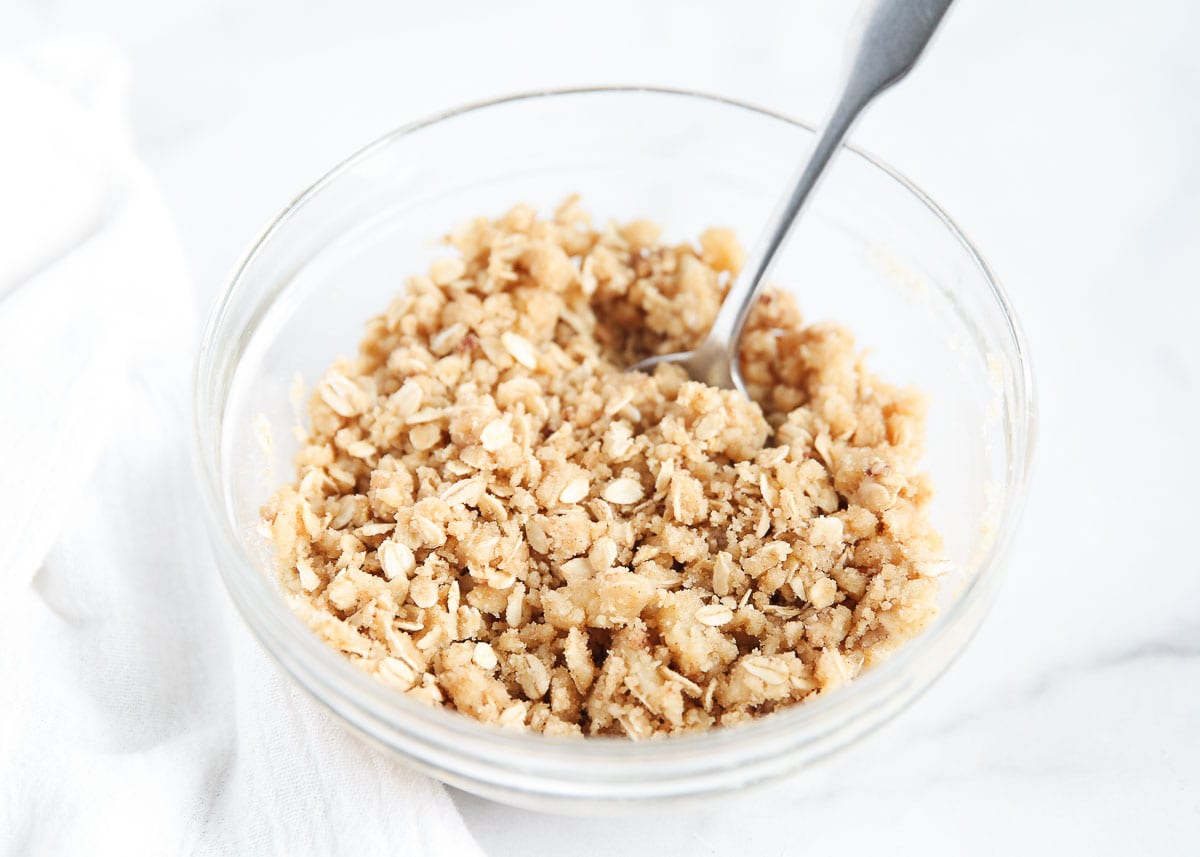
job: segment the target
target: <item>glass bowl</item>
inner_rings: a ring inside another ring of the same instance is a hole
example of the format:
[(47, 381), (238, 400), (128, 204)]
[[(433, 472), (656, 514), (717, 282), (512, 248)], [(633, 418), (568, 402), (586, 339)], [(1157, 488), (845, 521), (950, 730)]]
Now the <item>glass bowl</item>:
[(404, 697), (350, 664), (295, 619), (277, 591), (269, 547), (257, 528), (261, 504), (291, 474), (298, 414), (293, 387), (297, 372), (311, 384), (338, 354), (354, 353), (366, 319), (383, 310), (408, 273), (423, 272), (432, 259), (445, 253), (436, 240), (466, 218), (501, 213), (520, 200), (546, 211), (576, 191), (597, 221), (650, 217), (664, 226), (666, 240), (691, 240), (710, 224), (732, 227), (748, 244), (812, 139), (812, 128), (761, 109), (697, 93), (644, 89), (596, 89), (528, 94), (468, 107), (395, 131), (351, 156), (292, 202), (254, 243), (209, 319), (199, 358), (197, 380), (198, 453), (220, 574), (249, 627), (288, 675), (356, 732), (436, 778), (479, 795), (530, 808), (585, 812), (714, 794), (776, 779), (817, 762), (895, 717), (949, 666), (980, 624), (1001, 578), (1001, 560), (1025, 493), (1034, 427), (1033, 387), (1025, 343), (1003, 291), (981, 257), (947, 215), (904, 178), (871, 157), (850, 147), (836, 161), (772, 278), (795, 293), (808, 320), (835, 319), (850, 327), (874, 368), (890, 382), (916, 385), (931, 396), (925, 463), (938, 489), (933, 511), (954, 570), (946, 576), (940, 615), (921, 636), (846, 687), (746, 725), (692, 736), (646, 741), (555, 738), (507, 731)]

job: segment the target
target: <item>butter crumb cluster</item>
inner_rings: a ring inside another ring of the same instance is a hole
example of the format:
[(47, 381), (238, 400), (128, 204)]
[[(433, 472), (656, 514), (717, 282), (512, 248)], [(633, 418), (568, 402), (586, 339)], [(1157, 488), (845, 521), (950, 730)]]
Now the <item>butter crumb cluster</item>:
[(646, 355), (686, 350), (702, 340), (744, 256), (729, 230), (709, 229), (695, 246), (662, 244), (658, 227), (643, 220), (596, 230), (572, 198), (547, 221), (520, 205), (497, 220), (475, 219), (450, 236), (458, 254), (409, 279), (385, 312), (370, 321), (356, 357), (337, 361), (315, 387), (294, 483), (279, 490), (264, 509), (285, 594), (295, 612), (333, 647), (395, 690), (500, 726), (548, 733), (647, 737), (737, 724), (844, 684), (920, 631), (934, 615), (941, 547), (927, 514), (932, 488), (918, 466), (924, 420), (921, 396), (886, 384), (867, 371), (847, 331), (833, 324), (805, 325), (788, 294), (769, 292), (758, 304), (742, 342), (741, 364), (751, 397), (690, 381), (677, 366), (659, 366), (652, 376), (624, 369)]

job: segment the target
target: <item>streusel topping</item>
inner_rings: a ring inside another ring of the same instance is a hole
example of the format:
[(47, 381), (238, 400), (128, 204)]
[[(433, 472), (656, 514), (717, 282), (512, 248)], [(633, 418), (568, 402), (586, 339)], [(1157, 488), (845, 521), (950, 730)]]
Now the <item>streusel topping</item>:
[(834, 324), (804, 325), (790, 295), (771, 291), (759, 302), (742, 341), (741, 364), (751, 397), (690, 381), (678, 366), (660, 366), (652, 376), (624, 369), (642, 356), (690, 349), (702, 340), (744, 255), (729, 230), (709, 229), (696, 245), (663, 245), (657, 226), (643, 220), (596, 230), (571, 198), (547, 221), (520, 205), (497, 220), (474, 219), (449, 238), (458, 254), (411, 278), (384, 313), (370, 321), (356, 357), (336, 361), (316, 387), (294, 483), (281, 489), (265, 508), (284, 592), (298, 615), (349, 659), (397, 690), (502, 726), (562, 734), (648, 736), (740, 723), (849, 681), (921, 630), (934, 614), (941, 543), (928, 518), (930, 480), (917, 470), (924, 420), (920, 395), (885, 384), (867, 370), (847, 331)]

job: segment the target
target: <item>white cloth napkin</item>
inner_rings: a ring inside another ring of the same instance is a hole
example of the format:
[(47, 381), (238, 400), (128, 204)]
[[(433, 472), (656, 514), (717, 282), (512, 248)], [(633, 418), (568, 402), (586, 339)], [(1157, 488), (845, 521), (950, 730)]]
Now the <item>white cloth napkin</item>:
[(354, 740), (279, 674), (235, 617), (210, 557), (189, 458), (191, 369), (194, 329), (186, 269), (169, 214), (147, 171), (131, 153), (124, 110), (127, 67), (112, 45), (93, 39), (58, 40), (0, 60), (0, 364), (0, 739), (0, 854), (383, 854), (480, 855), (444, 788)]

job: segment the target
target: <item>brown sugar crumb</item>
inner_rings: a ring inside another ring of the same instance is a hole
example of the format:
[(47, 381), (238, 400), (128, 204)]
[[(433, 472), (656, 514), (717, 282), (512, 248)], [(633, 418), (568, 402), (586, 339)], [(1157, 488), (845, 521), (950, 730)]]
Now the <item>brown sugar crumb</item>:
[(572, 198), (548, 221), (521, 205), (497, 220), (475, 219), (450, 237), (459, 254), (412, 278), (383, 314), (371, 320), (357, 356), (333, 364), (308, 403), (312, 425), (297, 459), (296, 482), (281, 489), (265, 508), (285, 593), (300, 618), (352, 661), (399, 691), (501, 726), (561, 734), (649, 736), (735, 724), (846, 683), (922, 629), (934, 614), (941, 542), (929, 522), (930, 480), (916, 469), (923, 431), (923, 400), (912, 391), (892, 388), (868, 372), (847, 331), (833, 324), (804, 325), (790, 295), (774, 291), (759, 302), (742, 342), (741, 364), (751, 397), (689, 381), (680, 368), (664, 364), (651, 375), (624, 371), (643, 356), (689, 349), (702, 340), (744, 255), (729, 231), (710, 228), (696, 246), (661, 244), (657, 227), (643, 220), (595, 231)]

